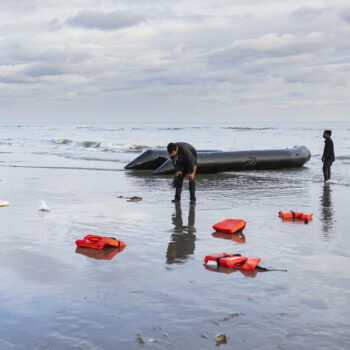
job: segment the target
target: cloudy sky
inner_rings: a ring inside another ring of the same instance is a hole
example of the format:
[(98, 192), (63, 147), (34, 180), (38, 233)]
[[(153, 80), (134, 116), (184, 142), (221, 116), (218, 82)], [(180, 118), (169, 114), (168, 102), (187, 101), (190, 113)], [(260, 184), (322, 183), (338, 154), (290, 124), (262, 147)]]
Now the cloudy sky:
[(73, 0), (62, 2), (51, 0), (0, 0), (0, 121), (132, 121), (177, 120), (181, 121), (212, 120), (350, 120), (350, 0), (184, 0)]

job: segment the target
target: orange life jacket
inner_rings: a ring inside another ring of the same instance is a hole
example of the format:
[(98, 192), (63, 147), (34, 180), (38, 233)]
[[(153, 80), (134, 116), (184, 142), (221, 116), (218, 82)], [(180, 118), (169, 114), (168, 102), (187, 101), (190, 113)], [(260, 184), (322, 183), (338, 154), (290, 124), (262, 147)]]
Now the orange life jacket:
[(283, 220), (286, 219), (288, 220), (292, 219), (300, 219), (307, 222), (308, 221), (312, 219), (313, 213), (305, 213), (290, 211), (285, 212), (281, 211), (280, 210), (279, 215)]
[(227, 219), (218, 223), (213, 226), (213, 229), (219, 232), (228, 233), (228, 234), (232, 234), (240, 230), (242, 230), (245, 228), (246, 224), (247, 223), (243, 220), (231, 219)]
[(236, 269), (250, 271), (255, 270), (255, 269), (258, 265), (258, 264), (261, 260), (260, 258), (254, 257), (247, 258), (237, 254), (220, 253), (220, 254), (209, 255), (204, 258), (205, 265), (206, 263), (207, 265), (208, 261), (216, 261), (217, 265)]
[(95, 235), (87, 235), (81, 240), (77, 240), (76, 242), (77, 246), (90, 248), (99, 249), (101, 250), (108, 246), (119, 247), (126, 247), (126, 244), (122, 241), (120, 241), (112, 237), (106, 237)]

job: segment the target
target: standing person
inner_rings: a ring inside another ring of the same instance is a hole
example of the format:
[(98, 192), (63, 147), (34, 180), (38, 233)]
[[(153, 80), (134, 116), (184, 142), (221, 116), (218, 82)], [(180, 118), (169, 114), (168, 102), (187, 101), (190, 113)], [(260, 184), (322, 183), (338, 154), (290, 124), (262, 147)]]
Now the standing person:
[(330, 130), (325, 130), (323, 134), (323, 138), (325, 139), (325, 143), (324, 150), (322, 157), (323, 167), (324, 180), (325, 182), (331, 178), (331, 167), (333, 162), (335, 161), (334, 148), (333, 142), (331, 138), (332, 131)]
[(168, 153), (172, 160), (173, 164), (175, 168), (174, 187), (176, 187), (175, 200), (174, 198), (173, 202), (178, 202), (181, 200), (181, 196), (183, 181), (186, 175), (190, 176), (189, 177), (189, 181), (190, 199), (192, 204), (196, 201), (195, 192), (195, 178), (197, 167), (197, 152), (195, 148), (191, 145), (187, 143), (181, 142), (175, 143), (169, 143), (167, 147)]

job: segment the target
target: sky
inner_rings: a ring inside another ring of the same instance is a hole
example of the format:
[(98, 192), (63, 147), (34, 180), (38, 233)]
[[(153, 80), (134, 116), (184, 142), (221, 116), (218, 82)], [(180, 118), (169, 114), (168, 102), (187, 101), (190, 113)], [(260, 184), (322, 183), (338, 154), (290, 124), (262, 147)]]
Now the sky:
[(350, 120), (350, 2), (346, 0), (190, 0), (127, 0), (123, 1), (95, 0), (71, 0), (66, 2), (30, 0), (0, 0), (0, 121), (11, 122), (25, 121), (29, 122), (84, 121), (88, 122), (167, 121), (285, 121)]

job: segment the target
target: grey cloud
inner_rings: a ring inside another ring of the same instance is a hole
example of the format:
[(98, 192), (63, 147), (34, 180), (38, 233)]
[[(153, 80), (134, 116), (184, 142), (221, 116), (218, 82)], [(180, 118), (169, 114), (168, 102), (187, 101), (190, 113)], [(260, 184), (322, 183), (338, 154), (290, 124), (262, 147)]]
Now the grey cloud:
[(32, 43), (11, 43), (7, 45), (0, 46), (1, 50), (0, 57), (2, 62), (6, 64), (31, 63), (37, 63), (58, 62), (62, 64), (65, 63), (81, 63), (91, 58), (91, 54), (85, 50), (76, 49), (69, 46), (55, 47), (46, 47), (35, 45)]
[(343, 13), (341, 15), (341, 19), (348, 23), (349, 25), (350, 23), (350, 8), (346, 9), (348, 10), (343, 11)]
[(26, 76), (36, 78), (36, 77), (47, 76), (51, 76), (62, 75), (67, 73), (66, 69), (61, 65), (45, 64), (33, 64), (24, 70), (23, 72)]
[(88, 29), (97, 29), (105, 31), (109, 31), (116, 30), (133, 26), (134, 26), (146, 20), (143, 16), (126, 10), (122, 11), (104, 12), (89, 10), (82, 10), (76, 15), (67, 19), (66, 23), (71, 26), (80, 27)]
[[(0, 41), (0, 67), (1, 109), (13, 102), (17, 107), (23, 99), (32, 99), (38, 107), (44, 99), (74, 101), (79, 108), (88, 101), (103, 109), (106, 99), (117, 111), (122, 104), (127, 112), (143, 111), (146, 106), (160, 106), (158, 111), (166, 110), (170, 95), (173, 101), (204, 101), (215, 113), (217, 106), (224, 106), (231, 116), (237, 105), (248, 105), (259, 109), (265, 100), (272, 104), (318, 100), (329, 95), (334, 99), (338, 95), (342, 96), (349, 88), (349, 69), (348, 61), (350, 45), (346, 39), (350, 29), (350, 9), (341, 13), (341, 6), (332, 6), (321, 0), (312, 1), (313, 7), (302, 6), (301, 0), (291, 3), (285, 0), (280, 0), (283, 6), (269, 0), (261, 13), (259, 1), (235, 2), (224, 0), (214, 4), (205, 0), (196, 9), (193, 3), (155, 0), (146, 1), (132, 0), (122, 0), (122, 6), (130, 10), (120, 11), (121, 2), (102, 3), (95, 0), (74, 0), (67, 5), (48, 0), (51, 5), (20, 12), (20, 19), (13, 10), (0, 14), (3, 35)], [(125, 32), (112, 32), (137, 25), (146, 22), (137, 29)], [(135, 105), (134, 100), (140, 100), (140, 104)], [(190, 102), (188, 108), (197, 104)]]
[(220, 49), (208, 56), (210, 60), (212, 60), (214, 64), (220, 63), (229, 65), (246, 62), (269, 57), (281, 57), (279, 58), (317, 52), (326, 48), (329, 41), (329, 37), (322, 33), (312, 33), (303, 37), (299, 37), (292, 34), (277, 35), (276, 33), (270, 33), (259, 38), (247, 40), (239, 40), (235, 41), (228, 47)]
[(299, 8), (292, 13), (292, 16), (298, 19), (300, 19), (304, 21), (312, 21), (318, 19), (319, 17), (324, 11), (323, 9), (314, 8), (306, 6), (303, 6)]

